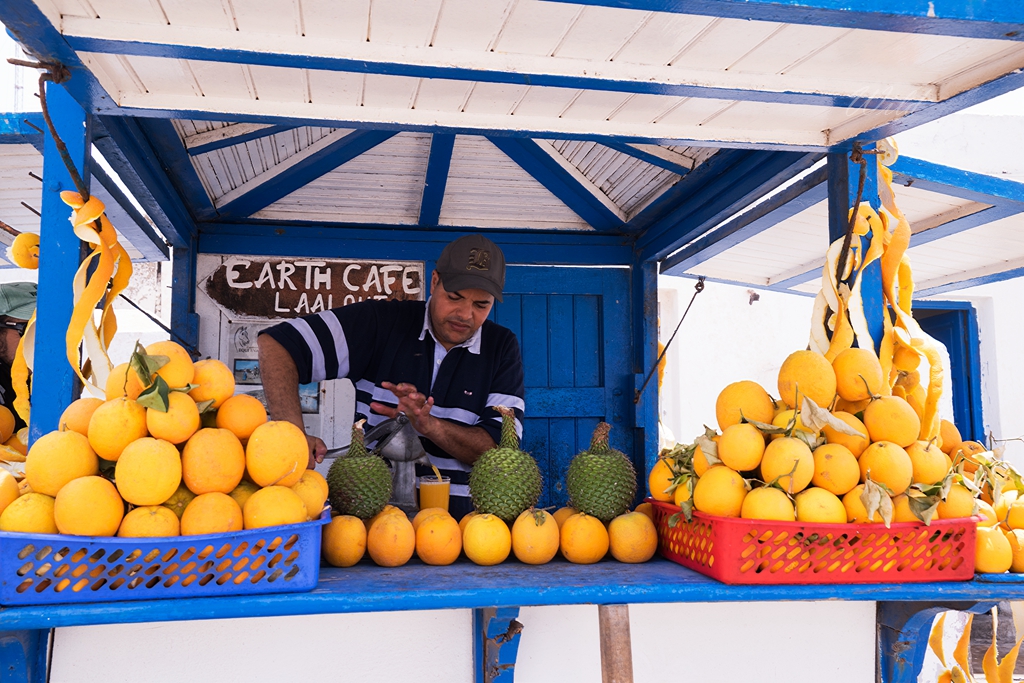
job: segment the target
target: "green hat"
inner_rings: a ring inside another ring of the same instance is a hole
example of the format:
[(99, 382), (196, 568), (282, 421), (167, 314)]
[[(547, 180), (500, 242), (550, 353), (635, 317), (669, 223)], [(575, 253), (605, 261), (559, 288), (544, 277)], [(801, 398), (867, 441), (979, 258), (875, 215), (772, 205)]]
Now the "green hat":
[(35, 311), (37, 295), (37, 284), (29, 282), (0, 283), (0, 316), (29, 320)]
[(441, 279), (444, 289), (451, 292), (467, 289), (481, 289), (493, 295), (498, 301), (502, 301), (502, 294), (505, 278), (505, 260), (502, 251), (494, 242), (479, 234), (471, 234), (459, 238), (447, 245), (436, 262), (435, 269)]

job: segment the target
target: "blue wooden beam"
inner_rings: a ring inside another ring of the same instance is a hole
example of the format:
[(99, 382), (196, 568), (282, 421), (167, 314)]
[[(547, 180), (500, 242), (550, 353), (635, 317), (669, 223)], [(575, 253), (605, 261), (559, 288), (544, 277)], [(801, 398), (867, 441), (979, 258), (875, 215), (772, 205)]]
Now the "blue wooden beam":
[(657, 215), (654, 223), (649, 225), (636, 241), (636, 247), (643, 260), (660, 260), (703, 234), (798, 174), (809, 168), (820, 159), (822, 155), (775, 152), (758, 152), (734, 150), (723, 150), (685, 176), (634, 220), (634, 225), (642, 225)]
[(1024, 211), (1024, 183), (974, 172), (959, 169), (901, 155), (891, 169), (894, 175), (894, 181), (904, 185), (970, 200), (995, 205), (1009, 203), (1016, 204), (1019, 210)]
[(108, 163), (129, 189), (166, 239), (176, 248), (184, 247), (189, 244), (196, 231), (194, 219), (167, 175), (166, 171), (158, 162), (156, 153), (136, 120), (124, 117), (99, 117), (95, 123), (96, 132), (93, 143)]
[(45, 126), (41, 113), (37, 112), (16, 112), (0, 114), (0, 145), (13, 144), (31, 144), (42, 153), (43, 147), (43, 130)]
[(611, 200), (605, 197), (605, 201), (597, 196), (601, 191), (579, 172), (574, 173), (567, 168), (571, 164), (553, 158), (559, 153), (552, 148), (548, 151), (540, 147), (541, 143), (527, 139), (492, 137), (490, 141), (590, 225), (598, 231), (610, 231), (623, 228), (625, 223), (620, 212), (610, 209)]
[(849, 171), (848, 154), (845, 150), (841, 152), (831, 152), (827, 155), (826, 170), (828, 182), (827, 192), (828, 198), (828, 246), (838, 239), (844, 238), (849, 225), (850, 200), (848, 191), (849, 183)]
[[(391, 226), (358, 226), (300, 225), (287, 223), (251, 221), (237, 224), (223, 223), (201, 224), (198, 247), (199, 253), (225, 253), (250, 255), (307, 256), (313, 254), (334, 258), (386, 258), (420, 260), (437, 258), (445, 245), (466, 233), (456, 229), (421, 230)], [(487, 235), (501, 247), (508, 263), (543, 265), (631, 265), (633, 250), (628, 241), (616, 235), (577, 232), (572, 234), (534, 230), (522, 231), (489, 230)]]
[(1024, 277), (1024, 267), (1019, 267), (996, 273), (973, 277), (965, 277), (965, 279), (919, 290), (915, 292), (915, 297), (926, 297), (939, 295), (972, 287), (1004, 281), (1017, 278)]
[(435, 134), (432, 136), (418, 225), (424, 226), (437, 226), (445, 192), (452, 157), (455, 135)]
[(48, 683), (49, 644), (52, 631), (46, 628), (32, 630), (0, 631), (0, 683)]
[(194, 156), (261, 139), (265, 137), (292, 130), (297, 127), (290, 125), (270, 125), (233, 136), (227, 134), (231, 128), (217, 130), (224, 131), (225, 136), (200, 144), (190, 145), (187, 137), (185, 141), (188, 155)]
[[(657, 261), (637, 261), (632, 264), (630, 301), (632, 321), (632, 341), (634, 360), (634, 449), (634, 468), (644, 474), (638, 479), (644, 483), (656, 462), (659, 451), (659, 390), (656, 369), (644, 388), (643, 384), (648, 373), (654, 368), (658, 357), (658, 326)], [(638, 490), (638, 498), (643, 498), (643, 492)]]
[[(76, 373), (66, 358), (64, 342), (74, 305), (73, 280), (81, 259), (83, 243), (73, 232), (69, 223), (72, 209), (60, 199), (60, 192), (77, 190), (51, 136), (46, 134), (43, 157), (43, 181), (40, 226), (40, 257), (38, 275), (36, 338), (31, 397), (30, 443), (58, 427), (59, 418), (67, 406), (78, 397), (79, 388)], [(89, 183), (90, 173), (89, 117), (64, 88), (50, 83), (46, 89), (47, 103), (54, 126), (67, 148), (68, 154), (85, 183)]]
[(914, 0), (899, 2), (884, 0), (552, 0), (573, 4), (689, 14), (747, 20), (908, 33), (916, 33), (1016, 41), (1024, 39), (1024, 6), (1016, 0)]
[(691, 167), (674, 161), (666, 156), (655, 154), (627, 143), (614, 141), (606, 141), (601, 144), (662, 169), (668, 170), (681, 176), (689, 172)]
[(521, 633), (524, 625), (517, 620), (520, 611), (518, 607), (475, 609), (473, 613), (474, 657), (474, 683), (514, 683), (514, 673)]
[(149, 163), (158, 163), (161, 168), (166, 169), (166, 176), (195, 220), (210, 220), (215, 218), (217, 212), (179, 135), (170, 120), (152, 119), (139, 119), (137, 123), (145, 134), (150, 146), (156, 154), (156, 159)]
[(660, 272), (665, 275), (678, 275), (720, 254), (734, 246), (827, 199), (827, 169), (823, 166), (772, 197), (697, 240), (662, 262)]
[(97, 163), (92, 168), (92, 174), (97, 183), (92, 184), (91, 193), (105, 203), (107, 215), (117, 230), (128, 242), (140, 252), (144, 261), (166, 261), (170, 253), (169, 245), (163, 237), (157, 233), (147, 220), (138, 210), (117, 184)]
[(183, 345), (192, 355), (193, 360), (198, 360), (199, 317), (195, 310), (197, 244), (197, 240), (194, 237), (186, 248), (175, 248), (173, 252), (172, 265), (171, 317), (170, 326), (174, 336), (173, 340)]
[(709, 86), (648, 79), (627, 80), (593, 76), (550, 73), (517, 69), (489, 69), (454, 66), (442, 63), (420, 63), (412, 61), (376, 61), (367, 59), (245, 49), (235, 49), (143, 41), (133, 41), (80, 36), (65, 36), (68, 43), (78, 52), (86, 52), (268, 66), (282, 68), (325, 70), (329, 71), (517, 85), (552, 87), (682, 97), (765, 102), (858, 109), (878, 109), (898, 111), (914, 111), (928, 105), (928, 101), (862, 97), (837, 93), (777, 91)]
[(373, 130), (356, 130), (327, 145), (307, 156), (300, 162), (277, 174), (273, 178), (234, 200), (217, 207), (217, 213), (222, 218), (244, 218), (253, 214), (394, 136), (396, 132)]

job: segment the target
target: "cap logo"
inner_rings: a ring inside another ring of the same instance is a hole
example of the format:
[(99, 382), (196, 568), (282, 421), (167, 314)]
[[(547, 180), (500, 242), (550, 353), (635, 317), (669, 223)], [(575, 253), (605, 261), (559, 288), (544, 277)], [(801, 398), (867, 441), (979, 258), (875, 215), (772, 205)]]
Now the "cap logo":
[(490, 270), (490, 251), (488, 250), (475, 248), (470, 250), (469, 255), (469, 261), (467, 266), (467, 270), (477, 270), (486, 271)]

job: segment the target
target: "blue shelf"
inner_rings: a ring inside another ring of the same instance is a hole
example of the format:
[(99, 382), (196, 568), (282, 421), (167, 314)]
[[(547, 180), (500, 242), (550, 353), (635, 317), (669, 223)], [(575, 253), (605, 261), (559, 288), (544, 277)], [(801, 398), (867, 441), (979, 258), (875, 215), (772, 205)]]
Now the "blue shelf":
[(0, 609), (0, 631), (102, 624), (357, 612), (579, 604), (825, 600), (894, 601), (979, 601), (999, 599), (1024, 599), (1024, 583), (983, 581), (907, 584), (862, 584), (790, 586), (727, 586), (665, 560), (657, 559), (642, 565), (628, 565), (608, 560), (588, 567), (559, 561), (536, 567), (510, 562), (494, 567), (479, 567), (463, 561), (447, 567), (430, 567), (414, 561), (401, 568), (387, 569), (364, 563), (348, 569), (322, 568), (318, 587), (311, 592), (271, 595), (16, 607)]

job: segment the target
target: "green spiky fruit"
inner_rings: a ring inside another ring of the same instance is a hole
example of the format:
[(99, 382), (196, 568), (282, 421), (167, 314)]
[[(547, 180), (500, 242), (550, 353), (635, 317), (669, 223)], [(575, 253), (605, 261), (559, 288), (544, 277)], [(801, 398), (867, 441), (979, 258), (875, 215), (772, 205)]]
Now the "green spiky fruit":
[(384, 460), (378, 456), (367, 452), (363, 440), (362, 421), (353, 426), (351, 444), (347, 453), (337, 458), (331, 466), (326, 477), (328, 483), (330, 503), (334, 511), (344, 515), (352, 515), (365, 520), (377, 514), (387, 505), (392, 493), (392, 479), (390, 470)]
[(566, 481), (570, 507), (607, 522), (628, 511), (634, 500), (637, 489), (636, 473), (630, 460), (621, 452), (610, 447), (608, 441), (608, 434), (612, 426), (602, 421), (594, 430), (589, 449), (576, 455), (570, 464)]
[(514, 412), (506, 407), (497, 407), (502, 416), (502, 434), (500, 442), (497, 446), (481, 455), (474, 465), (469, 477), (469, 487), (474, 506), (478, 512), (492, 514), (507, 522), (512, 522), (525, 510), (536, 505), (541, 493), (542, 481), (540, 470), (534, 458), (520, 449), (515, 430)]

